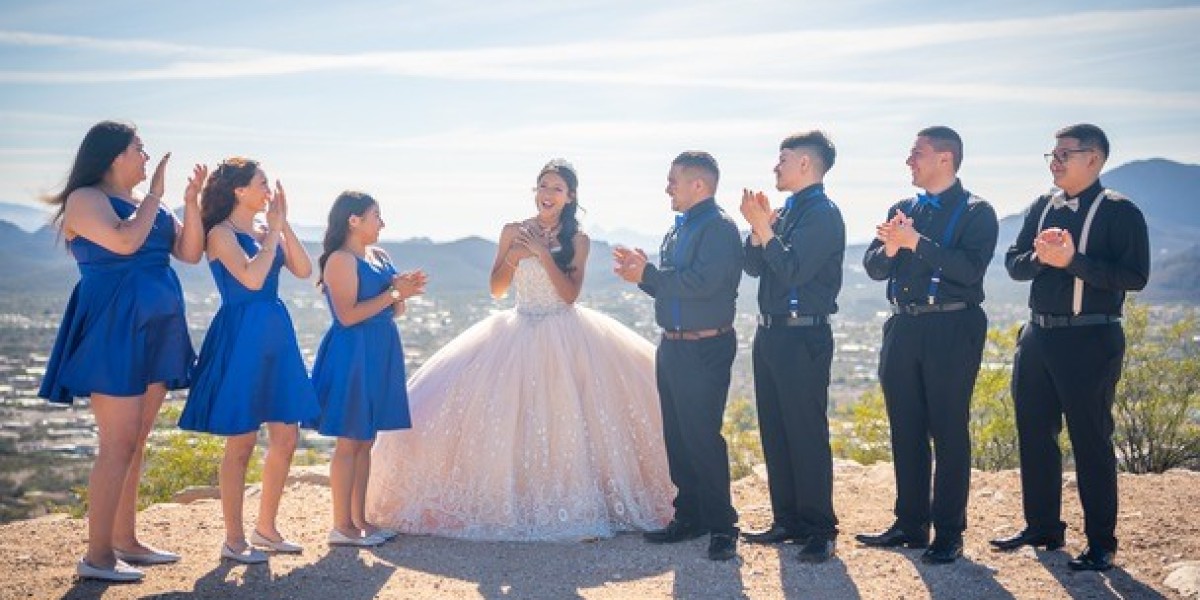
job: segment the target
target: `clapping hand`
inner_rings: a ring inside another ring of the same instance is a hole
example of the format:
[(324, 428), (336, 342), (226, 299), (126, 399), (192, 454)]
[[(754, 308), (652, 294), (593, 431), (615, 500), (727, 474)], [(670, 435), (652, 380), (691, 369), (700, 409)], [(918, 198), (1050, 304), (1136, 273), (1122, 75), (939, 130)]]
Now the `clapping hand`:
[(165, 190), (165, 176), (168, 163), (171, 156), (171, 152), (167, 152), (160, 160), (152, 176), (149, 190), (146, 198), (153, 196), (157, 201), (161, 201)]
[(393, 276), (392, 281), (392, 286), (401, 293), (401, 300), (424, 293), (428, 277), (421, 269), (407, 271)]
[(519, 252), (515, 259), (519, 260), (527, 256), (537, 256), (540, 258), (550, 255), (549, 241), (543, 237), (534, 235), (525, 225), (519, 227), (518, 232), (513, 242), (513, 248)]
[(884, 244), (885, 256), (893, 257), (903, 248), (914, 250), (920, 238), (913, 225), (913, 219), (902, 212), (899, 211), (888, 221), (876, 227), (876, 238)]
[(1073, 238), (1069, 231), (1059, 228), (1049, 228), (1039, 233), (1033, 243), (1036, 258), (1042, 263), (1052, 267), (1063, 268), (1067, 267), (1073, 260), (1076, 250)]
[(184, 198), (185, 205), (197, 204), (198, 202), (201, 190), (208, 176), (208, 166), (201, 164), (194, 165), (193, 175), (189, 177), (185, 191)]
[(755, 245), (761, 245), (762, 241), (771, 238), (771, 229), (778, 217), (778, 211), (773, 210), (767, 197), (763, 192), (755, 192), (744, 188), (740, 210), (743, 216), (751, 227)]
[(282, 194), (282, 189), (277, 186), (278, 193), (269, 200), (266, 216), (268, 230), (274, 232), (282, 232), (286, 222), (286, 201)]
[(613, 250), (613, 256), (615, 263), (614, 272), (625, 281), (632, 283), (641, 283), (643, 276), (644, 270), (648, 262), (648, 258), (644, 251), (639, 248), (631, 249), (621, 246), (616, 246)]

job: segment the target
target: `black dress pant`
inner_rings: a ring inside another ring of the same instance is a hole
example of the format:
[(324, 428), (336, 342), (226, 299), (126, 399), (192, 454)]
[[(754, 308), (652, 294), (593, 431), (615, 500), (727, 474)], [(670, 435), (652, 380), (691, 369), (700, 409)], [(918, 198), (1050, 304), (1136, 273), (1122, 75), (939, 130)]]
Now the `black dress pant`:
[[(969, 432), (970, 402), (986, 339), (987, 319), (981, 308), (974, 306), (960, 311), (916, 315), (894, 315), (885, 323), (879, 371), (889, 419), (897, 492), (895, 511), (898, 525), (907, 532), (915, 533), (928, 528), (931, 521), (939, 536), (960, 536), (965, 527), (971, 468), (971, 445)], [(931, 494), (931, 439), (936, 466)]]
[(830, 372), (834, 346), (830, 325), (824, 324), (807, 327), (758, 327), (753, 347), (754, 384), (759, 425), (767, 471), (774, 523), (798, 535), (832, 538), (837, 535), (837, 522), (832, 503), (832, 463), (827, 415)]
[(1029, 323), (1024, 327), (1018, 341), (1012, 384), (1019, 440), (1024, 515), (1028, 529), (1038, 533), (1056, 533), (1066, 529), (1061, 517), (1062, 461), (1057, 439), (1065, 416), (1076, 466), (1078, 488), (1085, 517), (1085, 531), (1089, 546), (1111, 551), (1117, 548), (1115, 531), (1118, 508), (1117, 466), (1113, 443), (1114, 421), (1111, 411), (1121, 370), (1125, 345), (1124, 331), (1119, 323), (1046, 329)]
[(721, 430), (731, 377), (731, 369), (737, 346), (736, 335), (731, 332), (699, 340), (662, 340), (657, 350), (656, 369), (669, 471), (678, 493), (673, 503), (677, 520), (699, 525), (715, 532), (736, 533), (737, 515), (731, 500), (729, 464), (726, 444)]

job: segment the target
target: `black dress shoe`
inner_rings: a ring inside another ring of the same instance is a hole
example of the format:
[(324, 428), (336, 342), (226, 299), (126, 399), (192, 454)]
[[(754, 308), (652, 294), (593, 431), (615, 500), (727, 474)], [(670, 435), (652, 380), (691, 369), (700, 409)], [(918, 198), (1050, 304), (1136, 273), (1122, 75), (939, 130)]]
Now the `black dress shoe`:
[(836, 538), (832, 538), (824, 536), (814, 535), (807, 541), (801, 549), (797, 557), (798, 561), (809, 563), (821, 563), (826, 561), (833, 557), (836, 551)]
[(711, 533), (707, 554), (709, 560), (718, 561), (727, 561), (736, 557), (737, 533)]
[(990, 540), (989, 543), (999, 551), (1012, 551), (1024, 546), (1044, 547), (1048, 551), (1056, 550), (1065, 546), (1065, 535), (1062, 531), (1055, 534), (1039, 534), (1026, 529), (1015, 535), (1009, 537)]
[(667, 544), (681, 542), (691, 540), (702, 536), (708, 532), (708, 530), (700, 526), (677, 520), (672, 520), (665, 528), (659, 530), (647, 531), (643, 535), (644, 540), (649, 543), (660, 544)]
[(765, 531), (743, 533), (742, 537), (747, 543), (762, 544), (776, 544), (791, 541), (807, 541), (808, 536), (795, 533), (788, 529), (778, 525), (774, 525)]
[(961, 536), (949, 537), (936, 537), (932, 544), (922, 553), (921, 560), (926, 563), (935, 564), (947, 564), (952, 563), (963, 554), (963, 542)]
[(1110, 569), (1114, 566), (1113, 561), (1115, 556), (1115, 552), (1093, 547), (1089, 547), (1076, 558), (1068, 561), (1068, 565), (1072, 570), (1081, 571), (1105, 571)]
[(911, 534), (906, 532), (895, 523), (887, 530), (878, 534), (859, 534), (855, 536), (856, 540), (865, 545), (873, 547), (889, 548), (903, 545), (913, 549), (925, 548), (928, 544), (928, 531), (924, 530), (921, 534)]

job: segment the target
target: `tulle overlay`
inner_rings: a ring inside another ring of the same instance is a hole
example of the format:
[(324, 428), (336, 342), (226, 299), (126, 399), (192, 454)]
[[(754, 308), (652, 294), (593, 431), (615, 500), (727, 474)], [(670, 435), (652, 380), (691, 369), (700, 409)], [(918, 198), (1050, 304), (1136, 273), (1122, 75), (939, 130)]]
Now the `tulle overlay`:
[(366, 511), (370, 519), (406, 532), (482, 540), (572, 540), (611, 536), (617, 531), (655, 529), (669, 520), (675, 491), (668, 474), (655, 381), (653, 345), (609, 317), (589, 309), (563, 303), (554, 292), (546, 273), (534, 259), (521, 261), (514, 279), (518, 306), (477, 323), (430, 358), (408, 383), (413, 429), (381, 433), (374, 448)]
[[(181, 429), (224, 435), (234, 435), (255, 431), (265, 422), (295, 423), (314, 418), (318, 411), (316, 396), (301, 356), (290, 315), (278, 295), (278, 276), (285, 259), (281, 249), (276, 255), (268, 276), (259, 290), (251, 290), (242, 285), (219, 261), (210, 261), (210, 267), (222, 299), (222, 305), (214, 317), (201, 348), (193, 377), (193, 384), (179, 422)], [(250, 257), (258, 252), (258, 244), (251, 236), (238, 232), (236, 238)]]
[[(56, 403), (71, 404), (74, 397), (89, 396), (92, 392), (118, 396), (142, 395), (150, 383), (165, 383), (168, 390), (188, 387), (188, 372), (195, 358), (187, 328), (181, 285), (168, 261), (175, 237), (175, 219), (161, 207), (147, 239), (135, 253), (127, 255), (116, 254), (80, 236), (69, 241), (68, 246), (78, 265), (81, 275), (67, 305), (38, 395)], [(132, 204), (110, 197), (110, 203), (118, 217), (126, 220), (136, 209)]]

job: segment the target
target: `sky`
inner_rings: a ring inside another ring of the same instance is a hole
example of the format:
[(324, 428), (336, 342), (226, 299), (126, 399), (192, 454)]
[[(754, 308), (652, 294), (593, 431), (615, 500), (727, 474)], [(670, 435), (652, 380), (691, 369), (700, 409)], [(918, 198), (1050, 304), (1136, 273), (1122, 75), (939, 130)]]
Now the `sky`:
[(670, 160), (683, 150), (711, 151), (723, 170), (717, 199), (737, 220), (741, 189), (764, 190), (779, 205), (772, 172), (783, 137), (817, 127), (832, 136), (839, 158), (826, 178), (827, 190), (843, 211), (851, 241), (868, 240), (889, 205), (914, 192), (904, 162), (918, 129), (947, 124), (962, 134), (966, 149), (961, 178), (968, 189), (992, 202), (1001, 215), (1017, 213), (1052, 185), (1043, 155), (1053, 146), (1056, 128), (1088, 121), (1105, 128), (1114, 146), (1109, 167), (1153, 156), (1200, 164), (1200, 2), (1094, 0), (1089, 2), (930, 2), (763, 0), (660, 2), (605, 0), (483, 2), (459, 0), (383, 1), (137, 2), (125, 1), (0, 2), (0, 202), (30, 205), (62, 184), (83, 133), (101, 119), (133, 121), (154, 160), (172, 151), (167, 200), (177, 206), (192, 165), (235, 156), (252, 156), (287, 189), (294, 223), (322, 225), (332, 201), (342, 189), (362, 189), (380, 200), (389, 238), (427, 237), (440, 242), (475, 235), (495, 240), (503, 223), (533, 215), (533, 179), (546, 160), (562, 156), (576, 165), (585, 228), (612, 242), (636, 242), (667, 230), (672, 215), (664, 188)]

